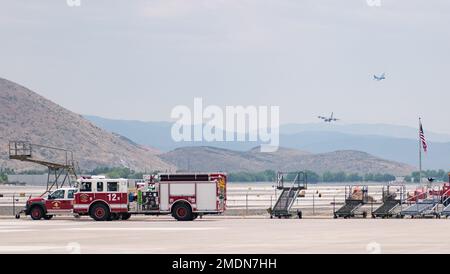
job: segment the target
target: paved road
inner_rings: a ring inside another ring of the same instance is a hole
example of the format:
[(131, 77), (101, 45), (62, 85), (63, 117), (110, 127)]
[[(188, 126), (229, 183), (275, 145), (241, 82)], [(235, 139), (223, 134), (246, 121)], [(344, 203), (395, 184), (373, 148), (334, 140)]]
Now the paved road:
[(392, 219), (388, 220), (356, 219), (347, 220), (321, 219), (285, 220), (257, 218), (251, 219), (216, 217), (210, 217), (190, 222), (178, 222), (168, 217), (135, 217), (128, 221), (95, 222), (86, 217), (78, 220), (69, 218), (46, 221), (32, 221), (28, 219), (0, 219), (0, 253), (373, 253), (450, 253), (450, 240), (447, 233), (450, 229), (450, 220), (442, 219)]

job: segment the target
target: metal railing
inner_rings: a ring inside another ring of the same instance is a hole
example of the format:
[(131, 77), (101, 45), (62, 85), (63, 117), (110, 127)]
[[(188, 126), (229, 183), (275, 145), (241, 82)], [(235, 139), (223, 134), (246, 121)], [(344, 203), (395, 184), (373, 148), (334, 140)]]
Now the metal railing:
[(23, 141), (9, 141), (9, 155), (12, 156), (21, 156), (32, 157), (32, 150), (31, 145), (29, 142)]
[[(13, 158), (25, 158), (32, 159), (37, 149), (38, 150), (48, 150), (57, 152), (61, 152), (60, 156), (64, 157), (63, 158), (63, 162), (54, 162), (57, 164), (68, 166), (74, 166), (75, 168), (76, 163), (74, 160), (74, 154), (72, 151), (65, 149), (43, 145), (33, 144), (27, 141), (9, 141), (9, 156)], [(42, 159), (33, 159), (38, 161), (47, 161)]]
[(0, 207), (4, 209), (1, 211), (2, 215), (9, 215), (10, 212), (15, 217), (16, 213), (24, 208), (28, 199), (34, 197), (39, 197), (41, 194), (41, 192), (26, 193), (22, 192), (12, 192), (14, 193), (1, 194), (0, 197)]

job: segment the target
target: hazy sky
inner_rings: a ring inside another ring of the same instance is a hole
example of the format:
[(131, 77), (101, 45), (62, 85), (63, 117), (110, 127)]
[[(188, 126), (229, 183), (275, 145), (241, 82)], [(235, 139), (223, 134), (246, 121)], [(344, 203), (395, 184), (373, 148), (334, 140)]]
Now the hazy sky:
[[(381, 7), (369, 6), (366, 0), (330, 1), (322, 0), (151, 0), (145, 1), (81, 0), (81, 7), (69, 7), (65, 0), (0, 0), (0, 76), (22, 84), (63, 106), (82, 114), (91, 114), (112, 118), (146, 120), (170, 120), (170, 111), (175, 105), (182, 104), (193, 106), (193, 97), (203, 97), (204, 104), (224, 105), (280, 105), (280, 122), (315, 122), (317, 115), (333, 111), (346, 123), (386, 123), (416, 126), (418, 114), (423, 116), (425, 128), (434, 131), (450, 133), (450, 0), (381, 0)], [(387, 80), (380, 82), (372, 81), (372, 74), (386, 72)]]

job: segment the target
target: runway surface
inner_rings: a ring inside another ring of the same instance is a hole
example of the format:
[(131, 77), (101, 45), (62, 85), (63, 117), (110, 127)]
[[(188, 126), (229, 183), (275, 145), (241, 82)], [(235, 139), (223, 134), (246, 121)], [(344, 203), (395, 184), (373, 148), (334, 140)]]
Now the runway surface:
[(178, 222), (169, 217), (133, 217), (127, 221), (95, 222), (88, 218), (77, 219), (59, 217), (49, 221), (33, 221), (28, 218), (16, 219), (0, 219), (0, 253), (450, 253), (450, 238), (446, 236), (450, 228), (450, 220), (444, 219), (312, 219), (289, 219), (207, 217), (190, 222)]

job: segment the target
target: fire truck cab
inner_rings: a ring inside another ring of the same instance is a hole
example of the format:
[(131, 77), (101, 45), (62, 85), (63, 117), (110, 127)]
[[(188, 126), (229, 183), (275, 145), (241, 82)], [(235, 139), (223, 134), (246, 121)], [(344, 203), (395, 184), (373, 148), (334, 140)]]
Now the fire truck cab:
[(79, 215), (88, 215), (96, 221), (115, 220), (120, 219), (125, 220), (130, 218), (132, 214), (157, 215), (170, 214), (179, 221), (191, 221), (201, 215), (223, 213), (226, 206), (226, 175), (222, 173), (203, 173), (201, 174), (160, 174), (146, 177), (141, 181), (133, 182), (126, 179), (82, 178), (79, 182), (79, 190), (75, 195), (73, 206), (74, 212)]
[(109, 179), (98, 177), (92, 178), (81, 178), (78, 183), (79, 185), (79, 191), (75, 196), (73, 208), (75, 213), (79, 215), (88, 215), (97, 220), (105, 220), (128, 219), (131, 215), (128, 214), (127, 203), (128, 205), (128, 198), (127, 194), (128, 190), (128, 179)]

